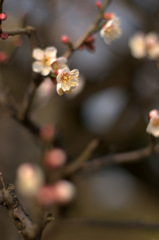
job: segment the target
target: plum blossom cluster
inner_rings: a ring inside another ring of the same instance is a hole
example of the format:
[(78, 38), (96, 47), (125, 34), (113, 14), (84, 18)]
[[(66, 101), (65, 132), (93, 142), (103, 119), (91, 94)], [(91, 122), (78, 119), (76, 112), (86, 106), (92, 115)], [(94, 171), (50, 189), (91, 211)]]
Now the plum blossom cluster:
[(151, 110), (149, 114), (149, 122), (147, 127), (146, 130), (147, 133), (155, 137), (159, 137), (159, 111), (155, 109), (153, 110)]
[(106, 44), (110, 44), (113, 41), (119, 38), (120, 37), (122, 32), (121, 29), (120, 25), (121, 25), (120, 19), (114, 14), (112, 13), (108, 13), (104, 14), (105, 23), (100, 31), (100, 35), (104, 40)]
[(133, 56), (134, 57), (138, 59), (147, 57), (148, 58), (153, 60), (157, 60), (159, 56), (159, 39), (158, 35), (154, 32), (151, 32), (147, 34), (144, 34), (143, 32), (139, 32), (137, 33), (131, 37), (129, 41), (129, 45), (131, 52)]
[(49, 47), (44, 50), (37, 48), (33, 50), (32, 56), (35, 60), (32, 65), (32, 68), (34, 72), (39, 73), (44, 76), (50, 75), (50, 76), (56, 80), (57, 86), (56, 84), (56, 89), (58, 94), (61, 95), (64, 93), (69, 93), (73, 90), (72, 89), (78, 86), (79, 80), (79, 70), (75, 69), (71, 71), (70, 70), (67, 65), (67, 59), (63, 57), (59, 57), (59, 58), (56, 57), (57, 51), (58, 50), (54, 47)]

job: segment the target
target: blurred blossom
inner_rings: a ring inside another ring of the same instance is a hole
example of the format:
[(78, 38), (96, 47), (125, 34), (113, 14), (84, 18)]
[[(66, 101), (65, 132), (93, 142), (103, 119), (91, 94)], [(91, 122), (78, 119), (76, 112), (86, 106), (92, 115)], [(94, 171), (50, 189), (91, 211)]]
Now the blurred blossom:
[(66, 204), (70, 202), (74, 197), (76, 192), (76, 190), (74, 186), (71, 182), (65, 180), (61, 180), (56, 183), (52, 185), (46, 185), (41, 187), (37, 193), (36, 198), (39, 203), (43, 205), (56, 204)]
[(149, 134), (153, 135), (155, 137), (159, 137), (159, 115), (157, 110), (151, 110), (149, 114), (150, 120), (146, 129), (146, 132)]
[(48, 77), (43, 80), (43, 81), (37, 89), (33, 104), (33, 107), (38, 108), (44, 107), (49, 101), (53, 95), (55, 90), (55, 86), (52, 81), (49, 77)]
[(53, 168), (57, 168), (62, 166), (66, 161), (66, 152), (64, 150), (56, 148), (53, 149), (45, 153), (44, 157), (44, 161), (47, 166)]
[(41, 127), (39, 135), (40, 135), (40, 137), (43, 141), (50, 142), (52, 139), (53, 141), (53, 138), (55, 134), (55, 130), (53, 126), (48, 124), (49, 125), (45, 125)]
[(100, 32), (100, 36), (104, 39), (105, 43), (109, 44), (113, 41), (117, 39), (121, 36), (122, 31), (121, 30), (120, 23), (120, 19), (118, 18), (114, 15), (114, 17), (110, 20), (108, 20), (104, 26), (102, 28)]
[(146, 56), (146, 52), (145, 39), (145, 35), (143, 33), (139, 32), (140, 33), (137, 33), (131, 37), (129, 41), (129, 45), (131, 52), (133, 56), (133, 57), (138, 58), (142, 58)]
[(40, 73), (44, 76), (48, 75), (51, 71), (52, 70), (51, 65), (56, 58), (57, 49), (54, 47), (49, 47), (44, 50), (37, 48), (33, 50), (32, 56), (36, 61), (33, 62), (32, 67), (34, 72)]
[(75, 69), (71, 71), (70, 72), (69, 68), (65, 68), (61, 70), (60, 70), (58, 75), (57, 76), (57, 85), (56, 89), (58, 94), (61, 95), (64, 93), (62, 92), (69, 93), (73, 90), (71, 89), (75, 88), (77, 85), (78, 87), (79, 76), (78, 78), (79, 74), (79, 71), (76, 69)]
[(35, 165), (28, 163), (23, 163), (18, 167), (17, 172), (16, 185), (18, 190), (22, 195), (29, 196), (35, 196), (39, 188), (43, 185), (44, 181), (44, 176), (42, 171), (38, 166), (34, 164)]
[(70, 202), (75, 196), (76, 192), (75, 186), (70, 182), (65, 180), (61, 180), (57, 182), (54, 187), (55, 187), (55, 197), (54, 201), (58, 204), (66, 204)]
[(37, 193), (36, 198), (39, 204), (44, 205), (49, 205), (53, 203), (54, 201), (54, 197), (55, 193), (54, 192), (54, 188), (50, 185), (45, 185), (41, 187)]

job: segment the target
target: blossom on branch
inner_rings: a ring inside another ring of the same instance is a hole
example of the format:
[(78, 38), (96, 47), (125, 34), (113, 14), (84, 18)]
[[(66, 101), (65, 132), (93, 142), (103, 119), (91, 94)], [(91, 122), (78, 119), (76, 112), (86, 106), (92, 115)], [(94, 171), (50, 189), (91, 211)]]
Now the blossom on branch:
[(76, 69), (75, 69), (71, 71), (66, 66), (66, 68), (59, 70), (59, 74), (57, 76), (57, 84), (56, 89), (58, 94), (61, 95), (64, 93), (62, 92), (69, 93), (70, 93), (74, 87), (78, 86), (79, 78), (79, 71)]
[(100, 36), (104, 39), (105, 43), (109, 44), (113, 41), (119, 38), (120, 37), (122, 32), (120, 26), (120, 19), (118, 18), (114, 15), (114, 17), (106, 22), (106, 23), (102, 28), (100, 31)]
[(155, 137), (159, 137), (159, 112), (156, 110), (152, 110), (151, 112), (150, 110), (149, 116), (150, 120), (148, 125), (146, 129), (146, 132), (149, 134), (153, 135)]
[(44, 76), (47, 76), (52, 70), (51, 64), (56, 60), (56, 56), (57, 50), (55, 47), (49, 47), (44, 50), (37, 48), (33, 50), (32, 56), (36, 61), (33, 62), (32, 67), (34, 72), (40, 73)]
[(62, 69), (67, 67), (66, 62), (67, 64), (67, 59), (64, 57), (60, 57), (56, 59), (55, 59), (51, 65), (52, 69), (52, 72), (55, 73), (58, 69)]

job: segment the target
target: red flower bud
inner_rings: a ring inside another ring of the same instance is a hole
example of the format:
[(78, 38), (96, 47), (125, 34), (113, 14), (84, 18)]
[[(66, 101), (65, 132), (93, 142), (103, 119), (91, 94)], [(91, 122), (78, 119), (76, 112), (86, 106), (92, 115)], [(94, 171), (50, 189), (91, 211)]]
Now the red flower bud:
[(1, 13), (0, 16), (0, 20), (3, 21), (7, 19), (7, 15), (5, 13)]
[(8, 56), (4, 51), (0, 51), (0, 63), (4, 63), (8, 60)]
[(61, 38), (61, 41), (65, 44), (70, 44), (70, 40), (68, 36), (67, 35), (63, 35)]
[(100, 9), (102, 6), (102, 5), (101, 1), (96, 1), (96, 7)]
[(8, 34), (4, 32), (3, 31), (0, 35), (1, 39), (6, 40), (8, 38)]

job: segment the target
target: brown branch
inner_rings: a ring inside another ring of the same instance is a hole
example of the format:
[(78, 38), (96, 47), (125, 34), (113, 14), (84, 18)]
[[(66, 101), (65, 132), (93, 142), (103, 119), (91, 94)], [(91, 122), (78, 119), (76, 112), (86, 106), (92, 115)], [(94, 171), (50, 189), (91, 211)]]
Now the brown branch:
[(24, 28), (12, 30), (8, 30), (4, 31), (9, 35), (7, 36), (23, 35), (27, 35), (29, 38), (31, 46), (32, 49), (37, 47), (37, 42), (36, 33), (36, 29), (34, 27), (30, 26), (27, 26)]
[(151, 152), (159, 153), (159, 144), (157, 144), (153, 146), (153, 150), (152, 147), (152, 145), (150, 145), (144, 148), (137, 150), (134, 151), (121, 153), (115, 154), (110, 155), (95, 159), (94, 159), (91, 161), (84, 164), (83, 169), (86, 170), (95, 168), (99, 168), (105, 166), (107, 166), (111, 164), (127, 163), (132, 162), (139, 161), (145, 158), (150, 156), (153, 153)]
[(8, 209), (9, 213), (9, 214), (13, 220), (18, 231), (22, 236), (24, 240), (34, 240), (39, 239), (35, 236), (38, 236), (38, 228), (36, 224), (34, 224), (25, 211), (22, 207), (17, 197), (15, 192), (15, 188), (13, 184), (6, 186), (4, 180), (2, 176), (2, 174), (0, 174), (0, 178), (2, 185), (3, 188), (0, 191), (0, 204)]
[(97, 28), (103, 17), (103, 14), (109, 4), (111, 0), (106, 0), (99, 12), (99, 13), (93, 24), (89, 27), (85, 34), (74, 44), (64, 53), (64, 57), (69, 58), (73, 52), (81, 47), (85, 42), (88, 37), (95, 31), (96, 31)]
[(80, 155), (71, 163), (67, 166), (62, 169), (62, 172), (61, 170), (59, 174), (58, 172), (58, 178), (64, 178), (70, 176), (78, 171), (82, 168), (84, 164), (91, 156), (94, 151), (98, 146), (99, 145), (99, 141), (95, 139), (96, 140), (92, 140)]

